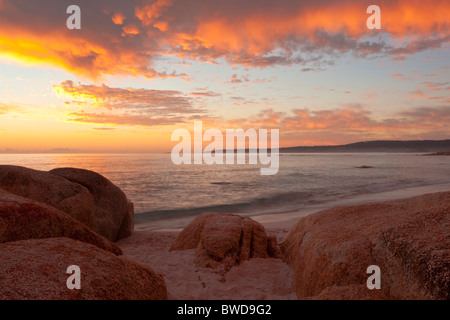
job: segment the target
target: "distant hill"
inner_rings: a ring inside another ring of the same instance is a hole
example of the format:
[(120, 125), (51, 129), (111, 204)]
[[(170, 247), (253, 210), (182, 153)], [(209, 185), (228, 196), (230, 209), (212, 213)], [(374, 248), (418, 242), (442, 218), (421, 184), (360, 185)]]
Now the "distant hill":
[(429, 140), (407, 141), (394, 141), (384, 140), (361, 142), (353, 143), (344, 145), (330, 146), (303, 146), (280, 148), (280, 152), (285, 153), (322, 153), (345, 152), (446, 152), (450, 151), (450, 139), (445, 140)]

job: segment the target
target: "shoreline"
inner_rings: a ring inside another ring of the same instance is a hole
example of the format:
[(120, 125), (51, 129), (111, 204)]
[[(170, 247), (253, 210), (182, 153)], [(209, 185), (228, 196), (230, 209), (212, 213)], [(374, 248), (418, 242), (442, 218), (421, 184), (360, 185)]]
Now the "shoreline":
[[(356, 205), (374, 202), (380, 202), (392, 200), (396, 200), (432, 193), (450, 191), (450, 183), (442, 183), (419, 186), (417, 186), (373, 193), (360, 194), (355, 196), (300, 208), (293, 208), (292, 205), (283, 207), (282, 205), (276, 209), (272, 208), (269, 210), (256, 210), (252, 212), (244, 211), (246, 212), (234, 211), (235, 214), (248, 216), (260, 223), (266, 228), (279, 227), (286, 223), (293, 222), (301, 218), (319, 211), (335, 207), (344, 206)], [(172, 215), (166, 218), (162, 216), (154, 217), (147, 219), (144, 216), (138, 217), (143, 214), (135, 214), (135, 231), (153, 230), (154, 231), (170, 231), (179, 232), (193, 220), (197, 214), (193, 214), (177, 216)]]
[(346, 206), (358, 205), (404, 199), (422, 195), (440, 192), (450, 191), (450, 183), (439, 184), (413, 187), (375, 193), (359, 195), (354, 197), (330, 202), (322, 205), (312, 207), (307, 209), (277, 214), (265, 214), (254, 216), (252, 218), (263, 225), (267, 228), (273, 227), (285, 223), (298, 221), (298, 219), (323, 210), (337, 207)]

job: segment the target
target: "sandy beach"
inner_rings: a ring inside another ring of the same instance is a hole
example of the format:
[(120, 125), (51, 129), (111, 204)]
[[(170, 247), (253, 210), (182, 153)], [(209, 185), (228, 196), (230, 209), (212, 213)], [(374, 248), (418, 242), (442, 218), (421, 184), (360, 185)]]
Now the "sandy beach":
[[(168, 299), (177, 299), (196, 300), (200, 299), (249, 300), (273, 300), (280, 299), (285, 300), (298, 299), (292, 286), (293, 280), (293, 271), (291, 267), (280, 259), (269, 258), (263, 259), (250, 259), (233, 268), (223, 276), (210, 269), (195, 266), (194, 260), (196, 255), (196, 249), (169, 252), (169, 248), (179, 233), (194, 217), (177, 219), (171, 219), (147, 222), (141, 221), (137, 222), (133, 234), (128, 238), (122, 240), (117, 243), (127, 258), (150, 267), (156, 272), (164, 276), (167, 288)], [(268, 236), (276, 236), (279, 243), (283, 241), (291, 228), (301, 218), (325, 209), (343, 206), (356, 205), (408, 198), (430, 193), (450, 191), (450, 184), (442, 184), (411, 188), (365, 195), (336, 202), (322, 206), (313, 207), (306, 210), (285, 212), (280, 208), (280, 214), (257, 215), (251, 217), (264, 226)]]

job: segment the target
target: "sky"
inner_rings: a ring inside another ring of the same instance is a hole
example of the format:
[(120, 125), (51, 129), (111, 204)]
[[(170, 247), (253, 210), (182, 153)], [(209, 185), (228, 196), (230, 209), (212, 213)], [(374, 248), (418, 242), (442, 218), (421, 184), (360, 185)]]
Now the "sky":
[[(0, 0), (0, 152), (168, 152), (176, 143), (171, 141), (171, 133), (178, 128), (193, 130), (194, 120), (202, 120), (204, 129), (280, 129), (280, 147), (306, 145), (333, 145), (381, 139), (394, 140), (450, 139), (450, 2), (446, 0), (418, 1), (414, 0), (372, 1), (350, 0), (270, 0), (95, 0)], [(381, 29), (368, 29), (366, 8), (374, 3), (381, 9)], [(66, 21), (72, 15), (65, 12), (71, 4), (81, 8), (81, 29), (67, 29)]]

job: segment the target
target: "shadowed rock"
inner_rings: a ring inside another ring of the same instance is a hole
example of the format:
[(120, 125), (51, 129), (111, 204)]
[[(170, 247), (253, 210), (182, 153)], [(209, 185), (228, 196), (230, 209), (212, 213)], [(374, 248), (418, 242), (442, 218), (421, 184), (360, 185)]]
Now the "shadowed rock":
[(116, 186), (107, 179), (99, 174), (88, 170), (68, 168), (55, 169), (49, 172), (40, 171), (16, 166), (0, 166), (0, 188), (17, 195), (49, 205), (69, 215), (75, 219), (83, 223), (97, 233), (114, 242), (130, 235), (134, 226), (134, 211), (132, 203), (128, 201), (124, 193)]
[(17, 166), (0, 165), (0, 187), (8, 192), (49, 205), (68, 214), (75, 219), (83, 223), (94, 230), (94, 211), (95, 205), (93, 197), (89, 190), (79, 184), (71, 182), (62, 177), (45, 172)]
[[(167, 299), (167, 293), (164, 279), (149, 268), (123, 258), (118, 257), (89, 244), (66, 238), (53, 238), (52, 239), (26, 240), (0, 244), (0, 295), (0, 299), (23, 300), (21, 299), (44, 300), (157, 300)], [(80, 266), (81, 273), (81, 289), (68, 290), (66, 283), (70, 274), (66, 274), (67, 268), (72, 265)]]
[(16, 241), (28, 239), (34, 239), (60, 237), (66, 237), (92, 244), (102, 249), (118, 255), (122, 254), (119, 247), (105, 238), (97, 234), (85, 225), (66, 214), (54, 208), (44, 204), (9, 193), (0, 189), (0, 243)]
[(251, 258), (266, 258), (276, 254), (276, 243), (273, 238), (269, 241), (263, 226), (250, 218), (231, 214), (211, 213), (198, 215), (178, 236), (170, 250), (183, 250), (196, 248), (196, 262), (199, 266), (222, 269), (226, 272), (233, 266)]
[(70, 168), (60, 168), (49, 171), (50, 174), (56, 175), (83, 186), (89, 190), (93, 197), (95, 205), (93, 221), (94, 225), (94, 230), (98, 233), (113, 241), (119, 240), (130, 235), (134, 225), (134, 210), (132, 205), (128, 201), (125, 195), (120, 188), (101, 175), (92, 171), (82, 169)]
[(134, 229), (134, 203), (129, 200), (127, 200), (127, 213), (124, 218), (118, 231), (117, 237), (117, 241), (124, 238), (129, 237)]

